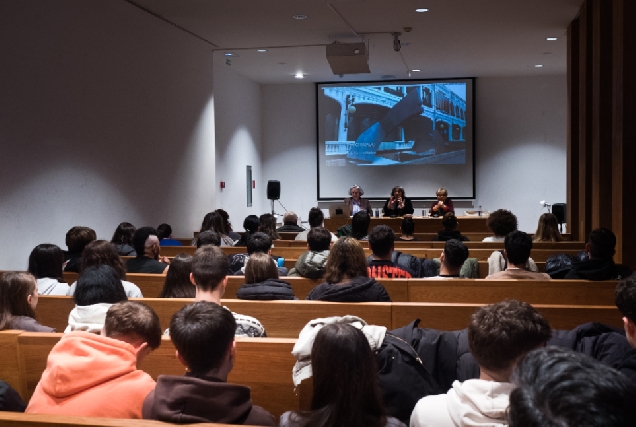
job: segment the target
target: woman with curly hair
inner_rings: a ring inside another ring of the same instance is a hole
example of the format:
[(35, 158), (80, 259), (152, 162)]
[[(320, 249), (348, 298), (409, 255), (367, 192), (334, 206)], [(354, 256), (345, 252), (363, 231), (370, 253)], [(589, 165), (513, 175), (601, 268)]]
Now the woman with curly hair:
[(487, 237), (483, 239), (483, 242), (504, 242), (505, 236), (513, 231), (517, 230), (518, 225), (517, 218), (510, 210), (500, 209), (491, 213), (488, 218), (486, 224), (489, 229), (493, 232), (494, 236)]

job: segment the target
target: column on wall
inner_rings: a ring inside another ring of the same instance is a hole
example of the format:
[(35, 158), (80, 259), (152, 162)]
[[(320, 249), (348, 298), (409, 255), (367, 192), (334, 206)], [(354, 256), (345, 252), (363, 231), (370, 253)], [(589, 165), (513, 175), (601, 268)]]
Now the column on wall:
[(567, 115), (567, 184), (566, 196), (567, 210), (567, 216), (566, 220), (572, 240), (582, 241), (584, 237), (579, 235), (579, 142), (579, 65), (579, 23), (578, 19), (570, 23), (567, 34), (568, 38), (568, 44), (567, 91), (568, 95), (567, 100), (568, 104)]

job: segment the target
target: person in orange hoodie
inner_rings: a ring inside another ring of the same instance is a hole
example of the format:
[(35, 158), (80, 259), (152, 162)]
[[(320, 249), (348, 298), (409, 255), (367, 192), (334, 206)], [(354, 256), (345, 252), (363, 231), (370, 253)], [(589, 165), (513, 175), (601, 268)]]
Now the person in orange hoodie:
[(138, 302), (127, 301), (114, 304), (109, 308), (101, 335), (80, 331), (70, 333), (63, 336), (50, 352), (45, 370), (26, 409), (26, 413), (51, 414), (116, 418), (141, 418), (143, 401), (155, 387), (156, 383), (146, 372), (137, 369), (137, 364), (148, 354), (160, 345), (162, 333), (158, 317), (152, 308)]

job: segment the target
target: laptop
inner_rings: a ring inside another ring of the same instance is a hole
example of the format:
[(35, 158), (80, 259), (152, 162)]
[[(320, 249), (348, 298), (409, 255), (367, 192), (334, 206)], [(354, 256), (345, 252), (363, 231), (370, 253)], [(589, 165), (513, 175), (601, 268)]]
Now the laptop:
[(330, 218), (341, 217), (350, 217), (351, 211), (350, 206), (347, 204), (340, 204), (336, 205), (333, 205), (329, 206), (329, 216)]

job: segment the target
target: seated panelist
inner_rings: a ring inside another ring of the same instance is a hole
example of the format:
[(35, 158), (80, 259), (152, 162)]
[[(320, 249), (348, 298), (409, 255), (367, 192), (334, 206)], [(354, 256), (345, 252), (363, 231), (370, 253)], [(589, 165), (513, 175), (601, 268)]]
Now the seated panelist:
[(372, 214), (372, 209), (369, 200), (361, 198), (364, 193), (363, 189), (357, 185), (353, 185), (349, 190), (349, 194), (351, 197), (344, 199), (344, 203), (350, 206), (351, 210), (350, 209), (351, 215), (354, 215), (360, 211), (364, 210)]
[(430, 215), (438, 217), (444, 216), (445, 213), (450, 212), (455, 212), (452, 200), (448, 196), (448, 191), (444, 188), (439, 188), (436, 193), (437, 200), (432, 203), (430, 210)]
[(411, 200), (405, 197), (404, 189), (400, 186), (397, 186), (392, 189), (391, 193), (391, 197), (385, 202), (383, 209), (383, 215), (395, 217), (396, 216), (402, 216), (410, 214), (413, 214), (414, 210), (412, 206)]

